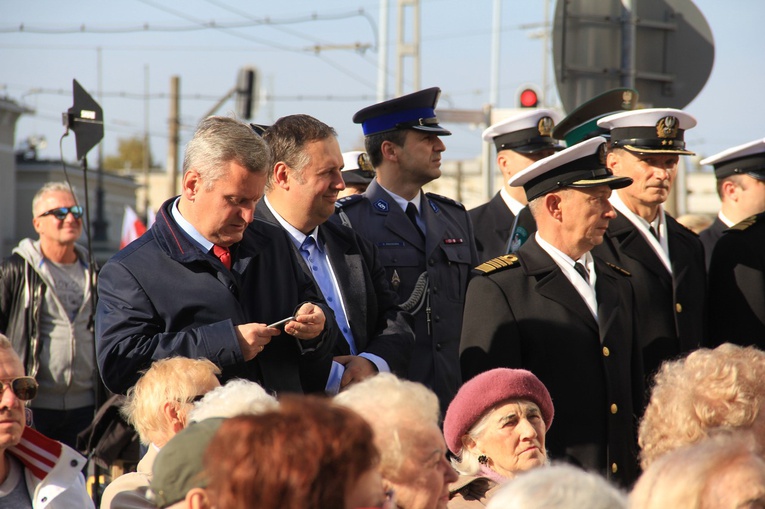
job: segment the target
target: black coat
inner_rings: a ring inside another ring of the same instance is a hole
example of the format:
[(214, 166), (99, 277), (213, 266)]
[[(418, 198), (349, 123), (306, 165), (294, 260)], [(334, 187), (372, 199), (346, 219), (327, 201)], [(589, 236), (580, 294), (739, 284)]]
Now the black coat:
[(518, 260), (512, 266), (473, 278), (468, 289), (462, 333), (461, 363), (464, 380), (488, 370), (499, 367), (522, 368), (532, 371), (548, 387), (555, 409), (554, 421), (546, 439), (551, 458), (564, 460), (595, 470), (626, 487), (638, 476), (637, 460), (636, 425), (642, 409), (643, 388), (642, 365), (633, 330), (632, 304), (633, 296), (628, 277), (595, 258), (598, 317), (596, 321), (584, 300), (560, 268), (532, 237), (518, 252)]
[[(413, 317), (398, 306), (398, 295), (390, 288), (376, 248), (353, 230), (330, 222), (319, 225), (319, 237), (323, 241), (345, 305), (345, 310), (358, 352), (366, 352), (379, 356), (387, 362), (392, 372), (403, 377), (407, 375), (412, 351), (414, 346)], [(281, 227), (269, 207), (262, 203), (256, 210), (256, 216)], [(349, 344), (340, 336), (333, 351), (337, 355), (350, 355)], [(295, 248), (296, 256), (306, 275), (312, 278), (312, 273)]]
[[(148, 232), (112, 257), (99, 273), (99, 298), (96, 317), (96, 343), (99, 368), (105, 384), (114, 393), (124, 393), (155, 360), (175, 356), (210, 359), (222, 369), (223, 379), (241, 377), (256, 381), (271, 391), (306, 392), (323, 391), (331, 364), (333, 343), (338, 332), (332, 313), (321, 301), (315, 288), (299, 267), (284, 231), (263, 221), (255, 221), (248, 227), (241, 242), (232, 246), (232, 269), (228, 271), (216, 257), (203, 251), (187, 237), (170, 215), (173, 198), (161, 206), (155, 223)], [(249, 322), (272, 323), (289, 316), (305, 301), (319, 302), (327, 317), (327, 325), (323, 334), (315, 341), (305, 343), (285, 334), (275, 337), (255, 359), (245, 362), (233, 326)]]
[(436, 392), (444, 412), (461, 383), (459, 368), (459, 332), (461, 328), (464, 299), (471, 270), (477, 263), (472, 226), (468, 215), (463, 206), (452, 200), (429, 193), (424, 195), (420, 212), (427, 226), (427, 235), (424, 241), (411, 221), (388, 193), (374, 180), (363, 195), (348, 197), (338, 202), (338, 213), (331, 220), (341, 223), (341, 212), (356, 231), (376, 246), (386, 273), (386, 278), (403, 303), (409, 299), (421, 274), (425, 272), (429, 279), (429, 292), (423, 298), (421, 307), (414, 314), (415, 347), (411, 359), (408, 378), (425, 384)]
[(487, 260), (507, 253), (508, 240), (515, 216), (504, 201), (501, 195), (498, 193), (488, 202), (468, 211), (474, 228), (475, 240), (478, 257), (481, 263)]
[(725, 232), (715, 246), (709, 271), (710, 307), (710, 346), (716, 346), (724, 342), (729, 342), (745, 346), (752, 345), (765, 350), (765, 213), (761, 213), (741, 222)]
[(715, 245), (722, 235), (724, 231), (729, 227), (726, 224), (722, 222), (718, 216), (710, 226), (699, 234), (699, 238), (703, 245), (705, 253), (705, 262), (708, 271), (710, 265), (713, 251)]
[(609, 225), (603, 244), (593, 250), (594, 255), (622, 267), (632, 274), (631, 281), (635, 294), (635, 317), (643, 352), (643, 359), (648, 379), (657, 371), (663, 361), (675, 358), (699, 347), (707, 336), (707, 306), (706, 273), (703, 248), (697, 234), (687, 229), (670, 216), (666, 215), (670, 261), (674, 272), (671, 276), (658, 256), (633, 223), (620, 213)]

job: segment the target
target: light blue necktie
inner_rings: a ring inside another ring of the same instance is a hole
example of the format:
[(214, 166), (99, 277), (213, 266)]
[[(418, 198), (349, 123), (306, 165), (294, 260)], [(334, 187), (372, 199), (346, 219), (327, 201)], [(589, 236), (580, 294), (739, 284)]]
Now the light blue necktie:
[(307, 236), (300, 247), (299, 251), (309, 267), (327, 303), (334, 313), (337, 322), (349, 346), (352, 355), (357, 355), (355, 344), (350, 328), (348, 320), (345, 314), (340, 296), (337, 293), (332, 280), (332, 276), (327, 258), (326, 252), (318, 246), (313, 236)]

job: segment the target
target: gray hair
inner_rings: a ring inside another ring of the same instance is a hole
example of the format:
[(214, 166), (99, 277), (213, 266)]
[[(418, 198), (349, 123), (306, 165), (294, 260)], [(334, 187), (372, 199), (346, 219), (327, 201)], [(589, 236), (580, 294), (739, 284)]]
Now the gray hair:
[(626, 495), (597, 474), (585, 471), (570, 465), (559, 464), (551, 466), (533, 469), (523, 473), (507, 483), (493, 496), (487, 505), (487, 509), (545, 509), (549, 508), (564, 509), (626, 509), (627, 505)]
[(65, 192), (72, 195), (76, 203), (77, 200), (74, 187), (71, 188), (66, 182), (55, 181), (51, 181), (44, 184), (35, 194), (32, 201), (32, 207), (33, 217), (36, 217), (38, 213), (37, 209), (44, 196), (48, 193), (55, 192)]
[(748, 460), (758, 462), (761, 469), (765, 472), (765, 462), (756, 452), (755, 442), (751, 433), (738, 431), (727, 430), (695, 444), (677, 449), (664, 455), (651, 464), (642, 474), (630, 495), (630, 509), (648, 509), (672, 507), (687, 509), (698, 509), (717, 506), (709, 496), (724, 478), (725, 470)]
[(428, 426), (438, 427), (440, 414), (438, 399), (434, 393), (422, 384), (401, 379), (390, 373), (380, 373), (350, 387), (337, 395), (334, 399), (336, 403), (354, 410), (367, 420), (372, 427), (375, 435), (375, 442), (381, 453), (380, 471), (385, 478), (395, 479), (413, 445), (410, 435), (413, 430), (418, 430)]
[(265, 173), (271, 166), (271, 152), (261, 137), (255, 133), (251, 127), (233, 118), (221, 116), (212, 116), (204, 119), (200, 122), (193, 137), (186, 146), (183, 164), (183, 170), (184, 174), (192, 169), (198, 172), (209, 190), (215, 181), (225, 176), (228, 163), (235, 162), (251, 173)]
[(242, 379), (232, 379), (222, 386), (216, 388), (209, 392), (199, 401), (195, 405), (189, 414), (189, 422), (199, 422), (212, 417), (221, 417), (226, 418), (244, 414), (255, 415), (277, 410), (279, 406), (278, 401), (264, 390), (261, 386), (254, 382)]
[[(279, 119), (264, 132), (263, 137), (271, 149), (274, 163), (279, 162), (284, 162), (294, 171), (299, 180), (302, 176), (302, 169), (310, 162), (308, 154), (304, 150), (305, 145), (312, 142), (324, 140), (330, 137), (338, 137), (335, 129), (311, 116), (303, 114), (284, 116)], [(273, 189), (273, 171), (269, 171), (265, 190)]]

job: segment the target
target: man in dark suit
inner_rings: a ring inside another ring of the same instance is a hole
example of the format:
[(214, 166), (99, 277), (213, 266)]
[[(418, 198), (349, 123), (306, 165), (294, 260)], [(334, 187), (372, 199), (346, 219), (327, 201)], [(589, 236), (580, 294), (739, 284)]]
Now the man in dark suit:
[(765, 211), (743, 221), (726, 230), (715, 247), (709, 271), (710, 309), (710, 342), (708, 346), (716, 346), (726, 342), (747, 346), (753, 345), (765, 351)]
[[(521, 213), (527, 202), (522, 188), (511, 188), (507, 183), (509, 179), (535, 162), (563, 148), (555, 143), (551, 133), (560, 115), (553, 110), (545, 109), (532, 109), (517, 113), (487, 128), (482, 135), (484, 141), (493, 143), (497, 151), (496, 163), (502, 175), (503, 187), (489, 202), (469, 211), (475, 232), (476, 248), (481, 262), (498, 256), (516, 251), (537, 229), (529, 212)], [(512, 232), (514, 242), (509, 241)]]
[(407, 378), (424, 383), (436, 392), (444, 412), (461, 383), (459, 369), (458, 350), (464, 297), (471, 269), (477, 264), (473, 230), (468, 214), (460, 203), (438, 195), (422, 192), (422, 186), (440, 176), (441, 155), (445, 147), (440, 137), (451, 133), (438, 124), (435, 109), (440, 93), (439, 88), (431, 88), (367, 107), (354, 114), (354, 122), (362, 124), (367, 152), (376, 171), (376, 177), (364, 193), (339, 200), (338, 214), (332, 219), (348, 224), (377, 247), (389, 283), (400, 297), (403, 307), (415, 316), (415, 345)]
[(612, 194), (611, 202), (619, 215), (610, 222), (604, 243), (593, 250), (593, 254), (623, 267), (633, 275), (631, 279), (635, 294), (635, 315), (639, 326), (646, 377), (650, 378), (665, 360), (673, 358), (697, 348), (707, 335), (707, 296), (703, 246), (695, 233), (682, 226), (664, 210), (663, 204), (668, 198), (678, 170), (679, 156), (693, 154), (685, 148), (684, 132), (697, 124), (692, 116), (680, 110), (661, 108), (629, 111), (607, 116), (598, 120), (598, 126), (610, 129), (610, 147), (606, 163), (614, 174), (632, 178), (634, 183)]
[(537, 162), (510, 180), (512, 186), (523, 186), (539, 230), (513, 255), (503, 255), (477, 267), (482, 274), (471, 281), (467, 294), (461, 344), (461, 364), (465, 380), (495, 367), (523, 368), (532, 371), (547, 387), (555, 404), (555, 424), (547, 435), (547, 445), (551, 458), (568, 461), (597, 471), (626, 487), (637, 478), (636, 423), (642, 409), (643, 380), (639, 352), (636, 348), (631, 310), (633, 304), (631, 288), (625, 271), (614, 265), (608, 265), (590, 254), (591, 248), (602, 242), (607, 225), (616, 216), (608, 199), (612, 189), (629, 185), (632, 179), (614, 176), (604, 166), (604, 138), (596, 137)]
[(721, 208), (713, 224), (698, 235), (704, 246), (706, 266), (709, 268), (715, 243), (721, 238), (724, 231), (747, 218), (759, 213), (765, 211), (765, 139), (760, 139), (728, 149), (701, 161), (702, 165), (712, 164), (717, 182), (717, 192), (721, 202)]
[(288, 233), (305, 273), (316, 281), (326, 301), (333, 311), (343, 336), (336, 344), (333, 368), (326, 384), (326, 392), (335, 394), (344, 387), (379, 372), (392, 372), (400, 376), (407, 375), (414, 340), (411, 315), (398, 307), (398, 296), (391, 290), (375, 247), (349, 228), (326, 221), (333, 215), (338, 192), (345, 187), (341, 173), (343, 159), (334, 129), (308, 115), (291, 115), (279, 119), (264, 132), (264, 139), (272, 149), (274, 164), (266, 183), (266, 197), (256, 213), (258, 217), (280, 226)]
[[(266, 224), (252, 224), (254, 209), (263, 192), (270, 155), (266, 144), (246, 125), (227, 117), (210, 117), (202, 121), (185, 151), (182, 194), (164, 203), (153, 226), (147, 233), (114, 256), (100, 271), (96, 329), (98, 364), (105, 384), (113, 392), (124, 393), (156, 359), (174, 356), (209, 359), (221, 367), (223, 379), (240, 377), (258, 381), (268, 390), (302, 392), (324, 389), (315, 383), (328, 375), (335, 331), (329, 310), (311, 301), (321, 301), (295, 260), (288, 239), (279, 228)], [(292, 315), (296, 316), (283, 327), (287, 336), (270, 340), (282, 331), (266, 325)]]

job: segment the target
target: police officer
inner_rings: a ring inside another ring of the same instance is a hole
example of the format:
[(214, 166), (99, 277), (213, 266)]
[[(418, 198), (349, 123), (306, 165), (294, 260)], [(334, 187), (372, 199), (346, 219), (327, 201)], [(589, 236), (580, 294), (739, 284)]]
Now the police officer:
[(555, 123), (561, 117), (557, 112), (547, 109), (531, 109), (515, 114), (487, 128), (482, 135), (483, 140), (494, 144), (497, 151), (496, 163), (502, 174), (503, 180), (503, 187), (489, 202), (469, 211), (475, 230), (477, 251), (481, 262), (511, 252), (515, 252), (537, 228), (530, 213), (520, 214), (527, 202), (522, 187), (511, 188), (507, 183), (509, 179), (535, 162), (563, 148), (551, 136)]
[(696, 121), (691, 115), (676, 109), (659, 108), (621, 112), (598, 120), (598, 126), (610, 129), (610, 147), (606, 162), (613, 174), (633, 178), (633, 184), (612, 194), (611, 202), (619, 215), (609, 224), (604, 243), (594, 249), (594, 254), (623, 267), (633, 275), (631, 279), (635, 293), (635, 314), (639, 325), (646, 376), (650, 377), (664, 361), (697, 348), (706, 335), (706, 277), (703, 248), (697, 234), (687, 229), (665, 212), (663, 204), (669, 196), (681, 155), (694, 155), (685, 147), (684, 132), (695, 126)]
[(469, 217), (463, 205), (448, 198), (422, 191), (423, 186), (441, 175), (441, 156), (446, 148), (440, 137), (451, 133), (439, 125), (435, 110), (441, 89), (433, 87), (364, 108), (354, 115), (353, 121), (362, 125), (366, 149), (377, 175), (364, 193), (338, 200), (338, 213), (333, 219), (348, 224), (376, 245), (389, 282), (399, 294), (403, 308), (415, 316), (415, 348), (410, 362), (409, 377), (426, 385), (436, 392), (444, 411), (461, 383), (458, 354), (464, 297), (470, 272), (477, 262), (473, 231)]
[(637, 476), (637, 447), (634, 416), (639, 415), (642, 405), (643, 376), (634, 330), (632, 293), (628, 277), (622, 269), (607, 264), (592, 256), (591, 249), (602, 242), (606, 226), (616, 216), (608, 198), (612, 190), (629, 185), (632, 179), (616, 176), (606, 169), (603, 150), (606, 139), (596, 137), (537, 162), (511, 179), (510, 186), (523, 186), (539, 230), (513, 255), (507, 255), (488, 261), (476, 269), (483, 274), (471, 280), (466, 298), (461, 350), (461, 363), (465, 379), (495, 367), (523, 368), (534, 372), (548, 389), (555, 404), (555, 432), (547, 435), (547, 447), (553, 460), (565, 460), (598, 472), (627, 487)]
[(725, 230), (753, 215), (765, 211), (765, 139), (760, 139), (725, 150), (701, 161), (702, 165), (713, 164), (717, 185), (717, 192), (721, 202), (721, 208), (713, 224), (699, 235), (704, 246), (706, 263), (708, 268), (711, 260), (713, 249)]

